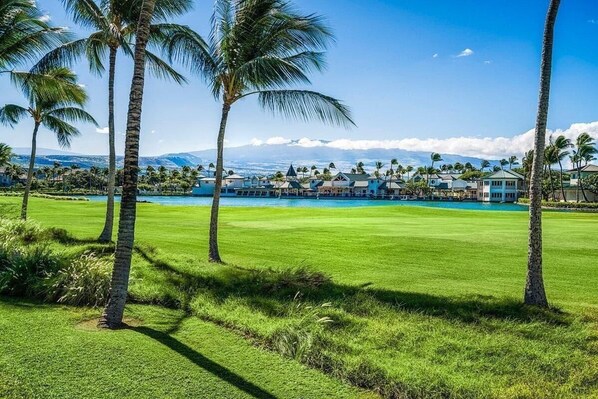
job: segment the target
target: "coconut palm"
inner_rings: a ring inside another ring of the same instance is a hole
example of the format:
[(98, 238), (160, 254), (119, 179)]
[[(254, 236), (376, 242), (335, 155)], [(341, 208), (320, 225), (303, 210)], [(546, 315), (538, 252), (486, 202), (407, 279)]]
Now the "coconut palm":
[(544, 153), (544, 160), (548, 175), (549, 181), (549, 188), (552, 195), (552, 200), (555, 200), (555, 189), (553, 181), (552, 165), (556, 164), (558, 161), (557, 154), (557, 150), (551, 140), (548, 146), (546, 146)]
[(27, 106), (12, 104), (5, 105), (0, 111), (0, 123), (12, 127), (26, 117), (32, 118), (34, 125), (29, 166), (26, 186), (21, 209), (21, 219), (27, 219), (28, 202), (35, 164), (37, 136), (40, 128), (42, 126), (55, 134), (61, 147), (69, 147), (72, 138), (80, 134), (79, 130), (70, 123), (87, 122), (97, 125), (92, 116), (82, 109), (87, 101), (87, 95), (84, 89), (77, 84), (77, 76), (67, 68), (56, 68), (45, 73), (43, 77), (37, 76), (31, 80), (27, 73), (13, 73), (13, 80), (22, 90), (28, 102)]
[[(85, 56), (89, 63), (90, 70), (101, 76), (105, 71), (105, 58), (108, 53), (108, 115), (109, 167), (107, 207), (104, 227), (99, 237), (100, 242), (110, 242), (112, 238), (114, 215), (114, 192), (116, 167), (115, 136), (114, 86), (119, 50), (126, 56), (133, 57), (132, 41), (139, 18), (141, 0), (108, 1), (104, 0), (62, 0), (67, 11), (76, 23), (91, 30), (89, 36), (63, 44), (45, 56), (34, 69), (41, 70), (61, 64), (71, 64)], [(157, 0), (153, 23), (151, 27), (150, 43), (159, 46), (167, 35), (182, 28), (176, 24), (164, 23), (168, 18), (187, 12), (191, 7), (192, 0)], [(147, 50), (146, 57), (148, 69), (158, 77), (170, 78), (179, 83), (184, 83), (184, 78), (165, 62)]]
[(501, 159), (500, 162), (500, 169), (503, 170), (505, 166), (509, 165), (509, 161), (506, 159)]
[(547, 307), (548, 303), (544, 286), (542, 271), (542, 188), (543, 158), (549, 106), (550, 88), (552, 68), (552, 59), (555, 21), (557, 17), (560, 0), (551, 0), (546, 19), (543, 40), (539, 101), (534, 139), (534, 155), (531, 171), (530, 194), (530, 205), (527, 276), (524, 294), (524, 304)]
[(10, 164), (11, 159), (13, 155), (12, 152), (12, 148), (4, 143), (0, 143), (0, 167), (4, 167)]
[(584, 132), (578, 136), (576, 140), (574, 154), (572, 158), (572, 163), (577, 170), (578, 178), (578, 189), (580, 188), (585, 201), (588, 201), (581, 174), (582, 167), (593, 159), (593, 156), (596, 152), (596, 144), (593, 138), (589, 134)]
[(172, 34), (167, 48), (173, 58), (181, 61), (206, 80), (215, 98), (222, 101), (222, 113), (217, 145), (216, 181), (210, 223), (209, 258), (212, 262), (221, 262), (218, 244), (218, 218), (222, 181), (224, 140), (229, 113), (232, 106), (242, 99), (256, 95), (261, 107), (278, 114), (303, 120), (318, 119), (323, 122), (346, 126), (352, 124), (349, 110), (338, 100), (313, 91), (288, 89), (283, 88), (299, 83), (309, 84), (308, 72), (321, 71), (325, 67), (323, 51), (333, 36), (318, 15), (302, 15), (293, 9), (288, 1), (276, 0), (245, 1), (231, 0), (216, 0), (212, 21), (212, 29), (207, 44), (200, 35), (190, 30)]
[(481, 171), (483, 172), (485, 168), (489, 168), (490, 166), (490, 162), (487, 160), (482, 160), (480, 164)]
[(139, 143), (145, 78), (146, 60), (146, 49), (151, 33), (151, 24), (157, 0), (144, 0), (137, 27), (134, 60), (134, 70), (130, 93), (130, 98), (127, 122), (122, 192), (118, 234), (109, 298), (98, 325), (105, 328), (117, 328), (121, 326), (127, 297), (135, 230), (138, 174), (139, 166)]
[(52, 27), (42, 16), (34, 1), (22, 0), (0, 0), (0, 72), (6, 72), (15, 67), (37, 60), (40, 55), (50, 50), (69, 38), (67, 32), (64, 28)]
[(513, 155), (514, 156), (509, 157), (508, 161), (509, 167), (509, 169), (512, 169), (513, 166), (518, 164), (518, 157)]
[(563, 182), (563, 172), (562, 161), (569, 157), (570, 153), (568, 149), (572, 147), (572, 143), (571, 140), (560, 134), (554, 141), (550, 139), (553, 148), (553, 152), (554, 159), (558, 163), (559, 167), (559, 176), (560, 184), (562, 199), (566, 201)]

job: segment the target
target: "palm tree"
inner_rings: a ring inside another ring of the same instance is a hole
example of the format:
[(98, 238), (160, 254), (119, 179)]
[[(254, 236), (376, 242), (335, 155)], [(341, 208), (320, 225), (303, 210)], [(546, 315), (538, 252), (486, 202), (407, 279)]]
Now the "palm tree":
[(12, 152), (12, 148), (4, 143), (0, 143), (0, 167), (4, 167), (10, 164), (11, 159), (13, 155)]
[(215, 5), (208, 45), (199, 34), (190, 30), (174, 33), (171, 37), (167, 48), (173, 59), (177, 59), (190, 67), (192, 71), (202, 76), (208, 83), (215, 98), (222, 101), (222, 113), (217, 145), (216, 181), (210, 221), (209, 260), (215, 262), (221, 262), (218, 244), (218, 218), (222, 181), (224, 140), (228, 118), (232, 105), (250, 96), (257, 95), (261, 107), (285, 116), (305, 120), (318, 119), (324, 122), (347, 126), (353, 123), (348, 109), (340, 101), (313, 91), (288, 89), (282, 88), (299, 83), (311, 83), (307, 75), (311, 71), (321, 71), (324, 67), (324, 50), (333, 36), (318, 15), (301, 15), (292, 8), (289, 2), (277, 0), (248, 1), (218, 0)]
[(31, 152), (26, 186), (21, 209), (21, 218), (26, 220), (27, 216), (28, 201), (34, 172), (36, 152), (37, 137), (40, 125), (56, 134), (60, 146), (69, 147), (72, 138), (80, 134), (79, 130), (69, 123), (87, 122), (97, 125), (93, 117), (81, 108), (87, 101), (87, 95), (84, 89), (77, 84), (77, 76), (67, 68), (56, 68), (45, 73), (42, 80), (37, 78), (31, 79), (27, 73), (13, 74), (13, 80), (22, 90), (29, 104), (25, 107), (14, 104), (5, 105), (0, 111), (0, 123), (12, 127), (26, 117), (32, 117), (34, 124), (32, 139)]
[(555, 21), (557, 17), (560, 0), (551, 0), (549, 6), (544, 29), (539, 100), (534, 143), (534, 156), (532, 165), (530, 189), (530, 207), (528, 253), (528, 264), (524, 300), (525, 304), (546, 307), (548, 303), (545, 291), (542, 273), (542, 180), (543, 158), (549, 106), (550, 88), (552, 68), (552, 59)]
[(481, 170), (483, 172), (485, 168), (491, 167), (490, 166), (490, 162), (487, 160), (482, 160), (480, 164)]
[(67, 32), (64, 28), (52, 27), (42, 16), (34, 1), (20, 0), (0, 0), (0, 73), (5, 73), (15, 67), (29, 62), (36, 61), (38, 56), (50, 50), (69, 38)]
[(310, 174), (312, 175), (315, 173), (313, 172), (317, 170), (317, 166), (316, 165), (312, 165), (310, 169)]
[(408, 175), (408, 180), (410, 180), (410, 174), (414, 169), (414, 167), (410, 165), (406, 167), (406, 171)]
[(331, 171), (332, 169), (336, 170), (337, 169), (334, 163), (332, 162), (330, 162), (328, 167)]
[(376, 161), (375, 166), (376, 170), (375, 175), (377, 178), (380, 177), (380, 170), (383, 168), (384, 164), (380, 161)]
[[(108, 52), (108, 113), (109, 167), (107, 204), (104, 227), (99, 237), (99, 241), (108, 242), (112, 240), (114, 217), (114, 192), (116, 168), (115, 133), (114, 89), (117, 60), (119, 50), (128, 56), (134, 55), (130, 42), (134, 35), (139, 18), (141, 0), (117, 1), (95, 0), (61, 0), (76, 23), (91, 30), (88, 37), (66, 43), (52, 51), (39, 62), (35, 69), (40, 70), (63, 63), (72, 64), (77, 60), (84, 56), (88, 59), (90, 70), (100, 76), (105, 72), (104, 57)], [(162, 22), (169, 18), (187, 12), (191, 7), (192, 0), (167, 1), (161, 0), (156, 2), (155, 22)], [(146, 60), (149, 70), (159, 77), (171, 78), (178, 83), (182, 83), (186, 80), (166, 63), (153, 53), (146, 51)], [(150, 44), (159, 45), (163, 42), (165, 37), (181, 27), (175, 24), (165, 23), (153, 23), (151, 27)]]
[(434, 169), (434, 164), (437, 162), (439, 162), (443, 161), (442, 156), (438, 153), (432, 153), (430, 156), (431, 162), (432, 160), (431, 167), (427, 169), (427, 182), (429, 182), (430, 169)]
[(550, 141), (554, 149), (554, 158), (559, 165), (559, 176), (561, 192), (562, 197), (563, 201), (567, 200), (565, 195), (563, 181), (563, 172), (562, 161), (568, 157), (569, 157), (570, 153), (567, 149), (571, 148), (572, 144), (571, 140), (560, 134), (552, 143), (552, 136)]
[(508, 160), (506, 159), (501, 159), (500, 162), (500, 169), (503, 170), (504, 170), (504, 167), (510, 164)]
[(513, 166), (518, 164), (518, 157), (513, 155), (514, 156), (509, 157), (508, 161), (509, 165), (509, 169), (511, 170)]
[(550, 144), (545, 148), (544, 155), (544, 159), (548, 174), (550, 190), (552, 194), (552, 200), (555, 200), (555, 190), (553, 181), (552, 166), (558, 162), (557, 154), (557, 150), (552, 142), (552, 139), (550, 139)]
[(137, 27), (134, 60), (134, 70), (131, 88), (127, 124), (121, 205), (118, 234), (109, 298), (99, 322), (100, 327), (115, 329), (121, 326), (127, 297), (135, 230), (139, 155), (139, 143), (143, 98), (145, 81), (146, 47), (150, 38), (151, 24), (155, 7), (157, 0), (144, 0)]
[(585, 164), (586, 164), (593, 159), (593, 156), (596, 152), (595, 143), (593, 139), (589, 134), (584, 132), (577, 137), (575, 145), (576, 149), (574, 152), (573, 160), (573, 164), (576, 168), (578, 173), (578, 186), (581, 190), (584, 198), (584, 201), (588, 201), (583, 182), (581, 174), (582, 172), (582, 164), (585, 160)]

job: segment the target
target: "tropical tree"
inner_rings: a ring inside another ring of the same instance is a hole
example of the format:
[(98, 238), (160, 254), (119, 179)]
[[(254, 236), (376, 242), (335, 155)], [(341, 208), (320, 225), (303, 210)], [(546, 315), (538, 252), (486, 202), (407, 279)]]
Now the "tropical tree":
[(261, 107), (278, 114), (303, 120), (319, 119), (323, 122), (346, 126), (353, 123), (348, 108), (336, 99), (313, 91), (283, 88), (300, 83), (309, 84), (308, 72), (321, 71), (324, 67), (324, 50), (333, 36), (320, 17), (316, 15), (301, 15), (291, 7), (289, 2), (278, 0), (245, 1), (229, 0), (217, 0), (213, 14), (212, 28), (208, 44), (198, 33), (189, 30), (172, 34), (167, 48), (173, 59), (178, 59), (206, 80), (215, 98), (222, 101), (222, 112), (217, 144), (216, 180), (210, 220), (209, 259), (214, 262), (221, 262), (218, 244), (218, 218), (222, 181), (224, 140), (229, 113), (232, 106), (242, 99), (256, 95)]
[(518, 157), (513, 155), (514, 156), (509, 157), (508, 161), (509, 167), (509, 169), (512, 169), (513, 166), (518, 164)]
[(5, 105), (0, 111), (0, 123), (12, 127), (26, 117), (30, 117), (34, 123), (32, 138), (31, 151), (27, 180), (21, 211), (21, 218), (26, 220), (27, 216), (28, 201), (34, 173), (37, 137), (41, 125), (56, 135), (59, 145), (68, 148), (73, 137), (80, 134), (79, 130), (70, 123), (87, 122), (97, 125), (92, 116), (82, 109), (88, 98), (84, 89), (77, 84), (77, 76), (67, 68), (57, 68), (46, 72), (43, 76), (39, 75), (32, 78), (26, 73), (13, 73), (13, 80), (22, 90), (28, 102), (27, 106), (12, 104)]
[(410, 180), (410, 173), (414, 170), (413, 166), (410, 165), (405, 168), (407, 169), (405, 169), (408, 175), (408, 180)]
[(565, 202), (567, 197), (565, 196), (563, 180), (563, 170), (562, 161), (569, 157), (571, 153), (567, 150), (572, 147), (572, 142), (563, 135), (559, 135), (554, 141), (550, 138), (551, 145), (553, 149), (553, 158), (559, 166), (559, 178), (562, 198)]
[[(120, 50), (126, 56), (133, 57), (133, 49), (131, 42), (136, 30), (142, 0), (62, 0), (64, 6), (75, 22), (83, 27), (91, 30), (89, 36), (63, 44), (46, 55), (36, 66), (34, 70), (41, 70), (65, 63), (71, 65), (85, 55), (89, 63), (90, 70), (97, 75), (103, 75), (105, 71), (105, 58), (108, 53), (108, 116), (109, 168), (107, 202), (104, 227), (99, 237), (100, 242), (108, 242), (112, 240), (114, 217), (114, 200), (116, 165), (115, 138), (115, 79), (118, 55)], [(155, 12), (151, 27), (150, 43), (159, 46), (164, 42), (164, 38), (181, 27), (175, 24), (165, 23), (169, 18), (186, 12), (191, 8), (192, 0), (157, 0)], [(164, 61), (150, 51), (146, 51), (146, 60), (149, 70), (157, 77), (171, 78), (178, 83), (183, 83), (185, 79)]]
[(440, 162), (443, 161), (442, 156), (438, 153), (433, 153), (430, 155), (431, 163), (431, 167), (429, 168), (427, 168), (427, 179), (425, 180), (429, 181), (430, 170), (433, 169), (436, 162)]
[(15, 67), (37, 60), (39, 56), (55, 47), (68, 39), (67, 31), (63, 28), (52, 27), (37, 8), (35, 1), (21, 0), (0, 0), (0, 73), (8, 72)]
[(489, 168), (490, 166), (490, 162), (487, 160), (482, 160), (480, 164), (481, 171), (483, 172), (485, 168)]
[(554, 31), (560, 0), (551, 0), (549, 6), (544, 29), (541, 63), (541, 71), (539, 101), (534, 138), (534, 155), (531, 171), (530, 194), (529, 227), (527, 276), (524, 294), (524, 304), (547, 307), (548, 303), (544, 286), (542, 271), (542, 191), (543, 157), (545, 145), (551, 81)]
[[(575, 149), (571, 158), (572, 163), (577, 170), (578, 178), (578, 189), (577, 198), (578, 196), (580, 188), (585, 202), (589, 201), (585, 192), (584, 182), (581, 175), (583, 166), (584, 166), (593, 159), (595, 153), (597, 152), (595, 148), (596, 144), (593, 138), (589, 134), (584, 132), (577, 137), (575, 144)], [(576, 199), (579, 203), (579, 198)]]
[(4, 167), (8, 165), (9, 165), (13, 155), (12, 152), (12, 148), (4, 143), (0, 143), (0, 167)]
[(500, 162), (500, 169), (503, 170), (504, 170), (504, 167), (510, 164), (508, 160), (506, 159), (501, 159)]
[(125, 151), (123, 177), (123, 184), (118, 234), (109, 298), (99, 322), (99, 327), (115, 329), (121, 326), (127, 297), (135, 230), (139, 160), (139, 143), (146, 68), (146, 49), (151, 33), (151, 24), (157, 0), (144, 0), (140, 13), (139, 21), (137, 26), (134, 59), (134, 70), (130, 93), (130, 98), (127, 122), (127, 130), (125, 142)]

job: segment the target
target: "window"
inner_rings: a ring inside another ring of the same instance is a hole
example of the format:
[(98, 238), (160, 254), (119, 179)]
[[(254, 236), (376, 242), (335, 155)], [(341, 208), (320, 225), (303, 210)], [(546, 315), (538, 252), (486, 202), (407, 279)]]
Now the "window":
[(492, 181), (492, 186), (494, 187), (498, 187), (502, 186), (502, 181)]
[(490, 182), (488, 181), (484, 181), (484, 185), (487, 186), (491, 185), (490, 184)]
[(489, 198), (489, 193), (485, 192), (484, 194), (484, 198)]
[(507, 181), (506, 184), (507, 187), (514, 187), (516, 184), (516, 182), (514, 181)]

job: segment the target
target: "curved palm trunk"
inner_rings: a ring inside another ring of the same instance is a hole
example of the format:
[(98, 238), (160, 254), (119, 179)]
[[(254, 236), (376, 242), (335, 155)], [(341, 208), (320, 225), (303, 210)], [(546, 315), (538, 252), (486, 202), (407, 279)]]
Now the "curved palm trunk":
[(563, 169), (561, 160), (559, 158), (559, 168), (560, 170), (559, 175), (561, 192), (563, 201), (567, 201), (564, 190), (563, 177)]
[(547, 307), (548, 303), (545, 291), (542, 272), (542, 174), (549, 103), (551, 77), (554, 28), (558, 11), (560, 0), (551, 0), (546, 20), (543, 41), (540, 93), (535, 133), (534, 154), (530, 186), (530, 208), (528, 254), (528, 264), (526, 284), (524, 294), (524, 304)]
[(28, 203), (32, 182), (35, 162), (36, 154), (36, 141), (40, 123), (35, 121), (35, 126), (33, 131), (32, 140), (31, 155), (25, 190), (22, 203), (21, 214), (21, 220), (27, 220)]
[(99, 242), (109, 242), (112, 240), (114, 217), (114, 196), (115, 188), (116, 166), (115, 135), (114, 93), (115, 75), (117, 48), (111, 46), (110, 50), (109, 81), (109, 87), (108, 91), (109, 95), (109, 167), (107, 191), (107, 204), (105, 222), (103, 230), (99, 238)]
[(552, 196), (552, 199), (554, 202), (555, 198), (555, 192), (551, 165), (548, 165), (548, 172), (549, 176), (550, 188)]
[(218, 229), (219, 207), (222, 186), (223, 174), (223, 155), (224, 139), (230, 106), (227, 102), (223, 106), (220, 128), (217, 141), (217, 160), (215, 176), (215, 184), (211, 214), (209, 234), (209, 262), (222, 263), (222, 260), (219, 253), (218, 240)]
[(99, 327), (112, 328), (117, 328), (121, 326), (127, 297), (135, 230), (137, 190), (139, 151), (139, 144), (145, 73), (145, 53), (150, 31), (150, 25), (156, 0), (144, 0), (139, 21), (135, 50), (134, 71), (130, 95), (127, 126), (123, 188), (117, 244), (115, 254), (115, 260), (111, 283), (109, 298), (99, 323)]
[(581, 166), (581, 160), (579, 163), (578, 174), (579, 172), (578, 179), (578, 184), (581, 190), (584, 201), (584, 202), (588, 202), (588, 200), (583, 184), (581, 172), (582, 167)]

